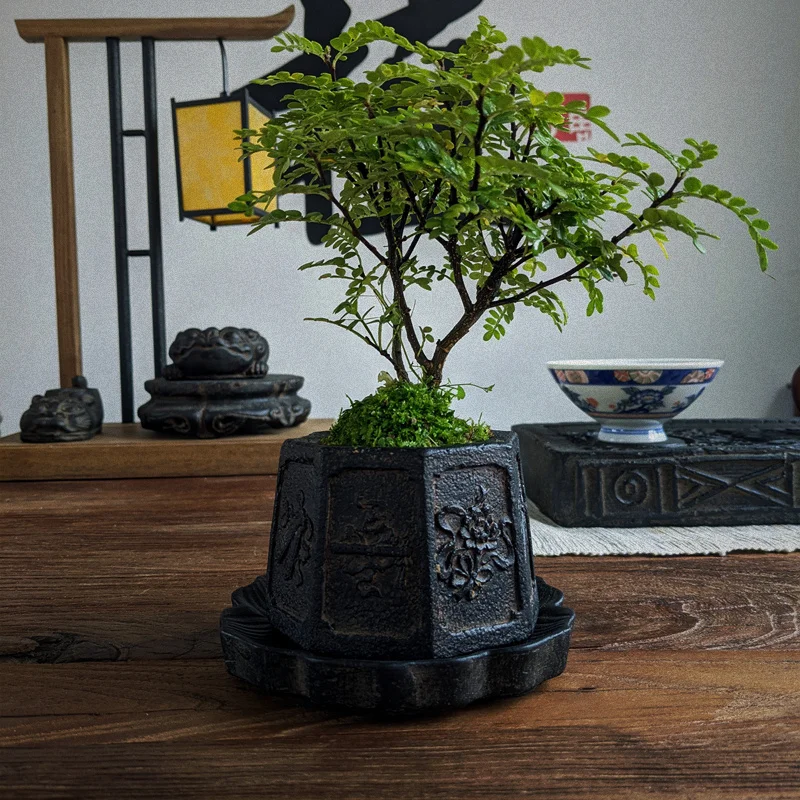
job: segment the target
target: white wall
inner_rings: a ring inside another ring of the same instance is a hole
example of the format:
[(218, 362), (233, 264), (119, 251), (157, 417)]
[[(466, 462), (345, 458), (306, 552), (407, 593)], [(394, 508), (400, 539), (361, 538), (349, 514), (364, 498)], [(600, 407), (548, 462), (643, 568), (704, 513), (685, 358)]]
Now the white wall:
[[(674, 242), (657, 303), (645, 299), (638, 286), (609, 286), (604, 315), (586, 319), (582, 293), (568, 290), (573, 319), (562, 335), (532, 310), (521, 312), (503, 342), (482, 343), (479, 330), (451, 356), (450, 379), (497, 385), (492, 394), (473, 391), (458, 409), (502, 428), (516, 422), (581, 418), (545, 374), (546, 359), (615, 356), (725, 358), (726, 365), (717, 381), (695, 408), (699, 416), (790, 416), (791, 403), (786, 384), (800, 361), (798, 308), (800, 240), (796, 218), (800, 200), (797, 142), (800, 136), (800, 4), (795, 0), (565, 0), (557, 3), (485, 0), (479, 9), (443, 32), (439, 44), (469, 32), (480, 11), (514, 38), (538, 34), (550, 42), (576, 47), (593, 59), (593, 71), (558, 69), (541, 88), (590, 92), (594, 102), (611, 106), (616, 130), (644, 130), (668, 146), (677, 147), (686, 135), (718, 142), (722, 154), (703, 177), (744, 196), (770, 220), (781, 250), (772, 257), (771, 279), (760, 274), (747, 233), (714, 206), (697, 209), (697, 219), (722, 236), (703, 257), (688, 243)], [(215, 96), (220, 87), (218, 50), (215, 43), (159, 43), (157, 49), (168, 336), (186, 327), (233, 324), (258, 328), (271, 342), (270, 370), (302, 373), (316, 416), (334, 415), (343, 403), (371, 392), (383, 363), (351, 336), (302, 318), (326, 313), (336, 302), (334, 284), (294, 270), (297, 264), (320, 255), (299, 227), (283, 226), (246, 239), (243, 227), (212, 232), (193, 222), (178, 223), (168, 101)], [(32, 395), (58, 383), (53, 280), (43, 46), (24, 43), (15, 33), (15, 17), (171, 16), (177, 6), (164, 0), (140, 0), (135, 4), (97, 0), (0, 0), (0, 26), (0, 406), (3, 433), (13, 432)], [(103, 394), (109, 422), (119, 418), (119, 403), (105, 48), (100, 44), (71, 45), (79, 254), (85, 374)], [(151, 374), (147, 265), (140, 259), (132, 267), (137, 404), (147, 399), (142, 384)], [(147, 247), (141, 143), (133, 139), (126, 145), (131, 248)], [(281, 63), (267, 43), (229, 43), (233, 87)], [(125, 127), (142, 126), (141, 61), (139, 45), (123, 44)], [(352, 0), (353, 21), (382, 16), (406, 4), (401, 0)], [(177, 13), (208, 16), (222, 13), (218, 2), (192, 0), (177, 7)], [(241, 10), (264, 15), (281, 9), (284, 0), (269, 0)], [(437, 320), (456, 311), (452, 298), (435, 306)], [(302, 32), (302, 7), (292, 29)]]

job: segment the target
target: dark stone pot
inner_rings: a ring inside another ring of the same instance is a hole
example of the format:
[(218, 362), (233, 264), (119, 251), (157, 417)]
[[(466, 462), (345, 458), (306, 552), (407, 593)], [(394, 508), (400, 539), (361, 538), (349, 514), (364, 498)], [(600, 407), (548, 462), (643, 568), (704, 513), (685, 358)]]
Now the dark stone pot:
[(267, 574), (267, 600), (271, 625), (301, 647), (316, 654), (351, 658), (410, 659), (443, 658), (526, 640), (532, 636), (537, 619), (538, 605), (516, 434), (498, 431), (489, 443), (436, 448), (360, 448), (322, 445), (322, 433), (287, 441), (282, 447)]

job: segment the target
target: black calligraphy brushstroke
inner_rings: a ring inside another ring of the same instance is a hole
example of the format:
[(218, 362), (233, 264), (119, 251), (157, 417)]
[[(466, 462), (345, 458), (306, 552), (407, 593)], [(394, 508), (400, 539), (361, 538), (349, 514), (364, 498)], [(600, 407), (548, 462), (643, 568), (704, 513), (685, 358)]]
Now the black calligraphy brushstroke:
[[(430, 0), (408, 0), (407, 6), (378, 20), (394, 28), (409, 40), (427, 43), (450, 24), (476, 8), (483, 0), (439, 0), (435, 3)], [(345, 0), (301, 0), (305, 10), (303, 36), (326, 45), (343, 31), (351, 15), (351, 11)], [(286, 108), (283, 98), (287, 89), (282, 86), (249, 85), (248, 90), (253, 99), (266, 109), (277, 112)], [(325, 68), (319, 58), (303, 54), (262, 76), (265, 78), (282, 71), (321, 75)], [(369, 49), (363, 48), (338, 65), (337, 72), (338, 77), (345, 77), (354, 71), (366, 58)], [(393, 64), (406, 56), (404, 51), (398, 48), (394, 55), (385, 61)], [(442, 49), (449, 50), (457, 49), (464, 40), (455, 40)]]
[[(383, 17), (379, 21), (394, 28), (409, 40), (427, 43), (453, 22), (476, 8), (483, 0), (407, 0), (408, 5)], [(301, 0), (304, 10), (304, 37), (326, 44), (343, 31), (351, 15), (351, 9), (344, 0)], [(255, 85), (248, 86), (249, 95), (265, 109), (275, 112), (285, 110), (284, 96), (287, 87)], [(281, 71), (321, 74), (325, 67), (317, 57), (302, 54), (262, 77), (267, 77)], [(346, 77), (364, 62), (369, 48), (362, 48), (340, 64), (337, 73), (339, 77)], [(322, 196), (306, 195), (306, 209), (308, 213), (318, 212), (327, 217), (332, 214), (332, 204)], [(320, 244), (329, 226), (309, 222), (306, 227), (309, 240), (312, 244)], [(380, 232), (381, 228), (377, 219), (362, 221), (361, 230), (367, 235)], [(395, 63), (407, 57), (407, 53), (399, 48), (384, 62)], [(457, 38), (441, 49), (454, 52), (462, 45), (464, 40)]]

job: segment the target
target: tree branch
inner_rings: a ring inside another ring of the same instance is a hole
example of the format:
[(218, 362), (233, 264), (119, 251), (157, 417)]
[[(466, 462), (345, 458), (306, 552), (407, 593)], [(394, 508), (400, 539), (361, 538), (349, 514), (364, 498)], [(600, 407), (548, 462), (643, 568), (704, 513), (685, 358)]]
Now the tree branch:
[(406, 336), (416, 359), (426, 372), (431, 363), (425, 354), (421, 343), (414, 328), (411, 311), (405, 295), (404, 286), (401, 269), (396, 261), (392, 260), (387, 263), (388, 269), (393, 288), (394, 299), (401, 317)]
[(406, 226), (410, 215), (410, 207), (406, 206), (401, 215), (395, 228), (395, 239), (402, 244), (402, 233)]
[[(488, 307), (493, 308), (519, 302), (536, 293), (556, 283), (568, 280), (581, 270), (590, 264), (589, 259), (585, 259), (561, 274), (549, 280), (540, 282), (528, 289), (508, 297), (492, 301)], [(644, 220), (644, 212), (649, 209), (658, 207), (671, 198), (685, 176), (687, 171), (680, 171), (670, 187), (664, 194), (652, 201), (650, 205), (640, 213), (636, 222), (631, 223), (622, 231), (609, 240), (615, 245), (632, 234)]]
[(389, 361), (392, 365), (396, 367), (395, 361), (388, 351), (381, 347), (371, 338), (359, 332), (340, 321), (336, 320), (331, 320), (321, 317), (310, 317), (304, 319), (307, 321), (313, 321), (322, 322), (333, 325), (354, 334), (368, 345), (374, 349), (383, 357)]
[[(410, 259), (417, 245), (425, 233), (424, 226), (427, 219), (434, 207), (443, 183), (442, 178), (436, 180), (432, 191), (425, 209), (422, 213), (422, 217), (415, 211), (415, 215), (418, 221), (418, 229), (402, 260), (404, 263)], [(410, 192), (410, 199), (414, 198), (414, 205), (410, 204), (412, 210), (415, 204), (419, 208), (410, 186), (407, 186), (405, 191)], [(442, 242), (441, 236), (436, 241)]]
[(454, 282), (463, 306), (464, 311), (470, 311), (473, 305), (471, 298), (465, 284), (462, 272), (462, 262), (461, 255), (458, 244), (458, 238), (456, 234), (449, 236), (447, 249), (453, 274)]
[[(380, 219), (387, 239), (389, 258), (386, 264), (393, 289), (393, 298), (401, 317), (403, 329), (415, 356), (424, 369), (428, 361), (423, 350), (423, 345), (419, 340), (412, 319), (412, 313), (405, 295), (405, 285), (403, 280), (402, 267), (404, 261), (399, 243), (390, 219), (385, 217)], [(393, 350), (397, 353), (399, 335), (394, 335), (393, 340)], [(401, 371), (405, 371), (401, 360), (398, 378)]]
[[(438, 341), (428, 372), (435, 383), (441, 382), (444, 363), (455, 344), (464, 337), (490, 306), (491, 301), (496, 295), (502, 284), (502, 280), (508, 269), (508, 265), (513, 261), (514, 252), (507, 252), (496, 263), (485, 283), (478, 292), (476, 299), (446, 335)], [(512, 236), (515, 251), (522, 234), (517, 229)]]
[[(370, 243), (360, 232), (358, 227), (346, 207), (337, 198), (331, 186), (327, 195), (329, 200), (333, 203), (340, 212), (350, 228), (354, 236), (382, 263), (388, 265), (388, 261), (375, 246)], [(316, 165), (323, 188), (325, 184), (324, 171), (315, 153), (308, 151)]]
[(470, 186), (470, 191), (475, 192), (479, 185), (481, 172), (480, 165), (477, 159), (480, 157), (482, 150), (481, 148), (482, 138), (487, 122), (486, 116), (484, 112), (484, 98), (486, 87), (482, 87), (476, 104), (479, 114), (479, 119), (474, 142), (474, 149), (475, 163), (473, 177)]
[(535, 124), (532, 124), (528, 130), (528, 135), (526, 143), (524, 147), (523, 154), (524, 158), (527, 158), (529, 156), (533, 141), (533, 137), (535, 128)]
[(409, 382), (410, 380), (408, 372), (405, 367), (403, 355), (402, 341), (401, 337), (403, 332), (398, 328), (393, 329), (392, 346), (392, 361), (396, 371), (398, 379), (401, 381)]
[(399, 177), (408, 198), (410, 206), (420, 222), (421, 225), (424, 221), (424, 215), (412, 187), (409, 182), (407, 176), (402, 172)]

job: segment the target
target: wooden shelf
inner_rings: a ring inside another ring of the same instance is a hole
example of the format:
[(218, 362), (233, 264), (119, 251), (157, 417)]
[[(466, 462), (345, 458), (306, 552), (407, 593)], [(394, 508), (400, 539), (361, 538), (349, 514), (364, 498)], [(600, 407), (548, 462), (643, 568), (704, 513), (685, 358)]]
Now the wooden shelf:
[(332, 419), (312, 419), (296, 427), (256, 436), (235, 436), (216, 439), (188, 439), (166, 436), (142, 429), (138, 424), (105, 424), (102, 433), (90, 440), (82, 442), (38, 444), (20, 442), (19, 433), (0, 438), (0, 482), (14, 481), (173, 477), (199, 477), (276, 474), (281, 446), (285, 440), (329, 429)]
[(103, 42), (108, 36), (128, 41), (149, 37), (162, 40), (214, 40), (220, 38), (228, 40), (266, 40), (285, 30), (294, 19), (295, 9), (291, 4), (282, 11), (267, 17), (153, 18), (47, 19), (18, 19), (16, 24), (19, 35), (28, 43), (42, 43), (48, 36), (83, 42)]

